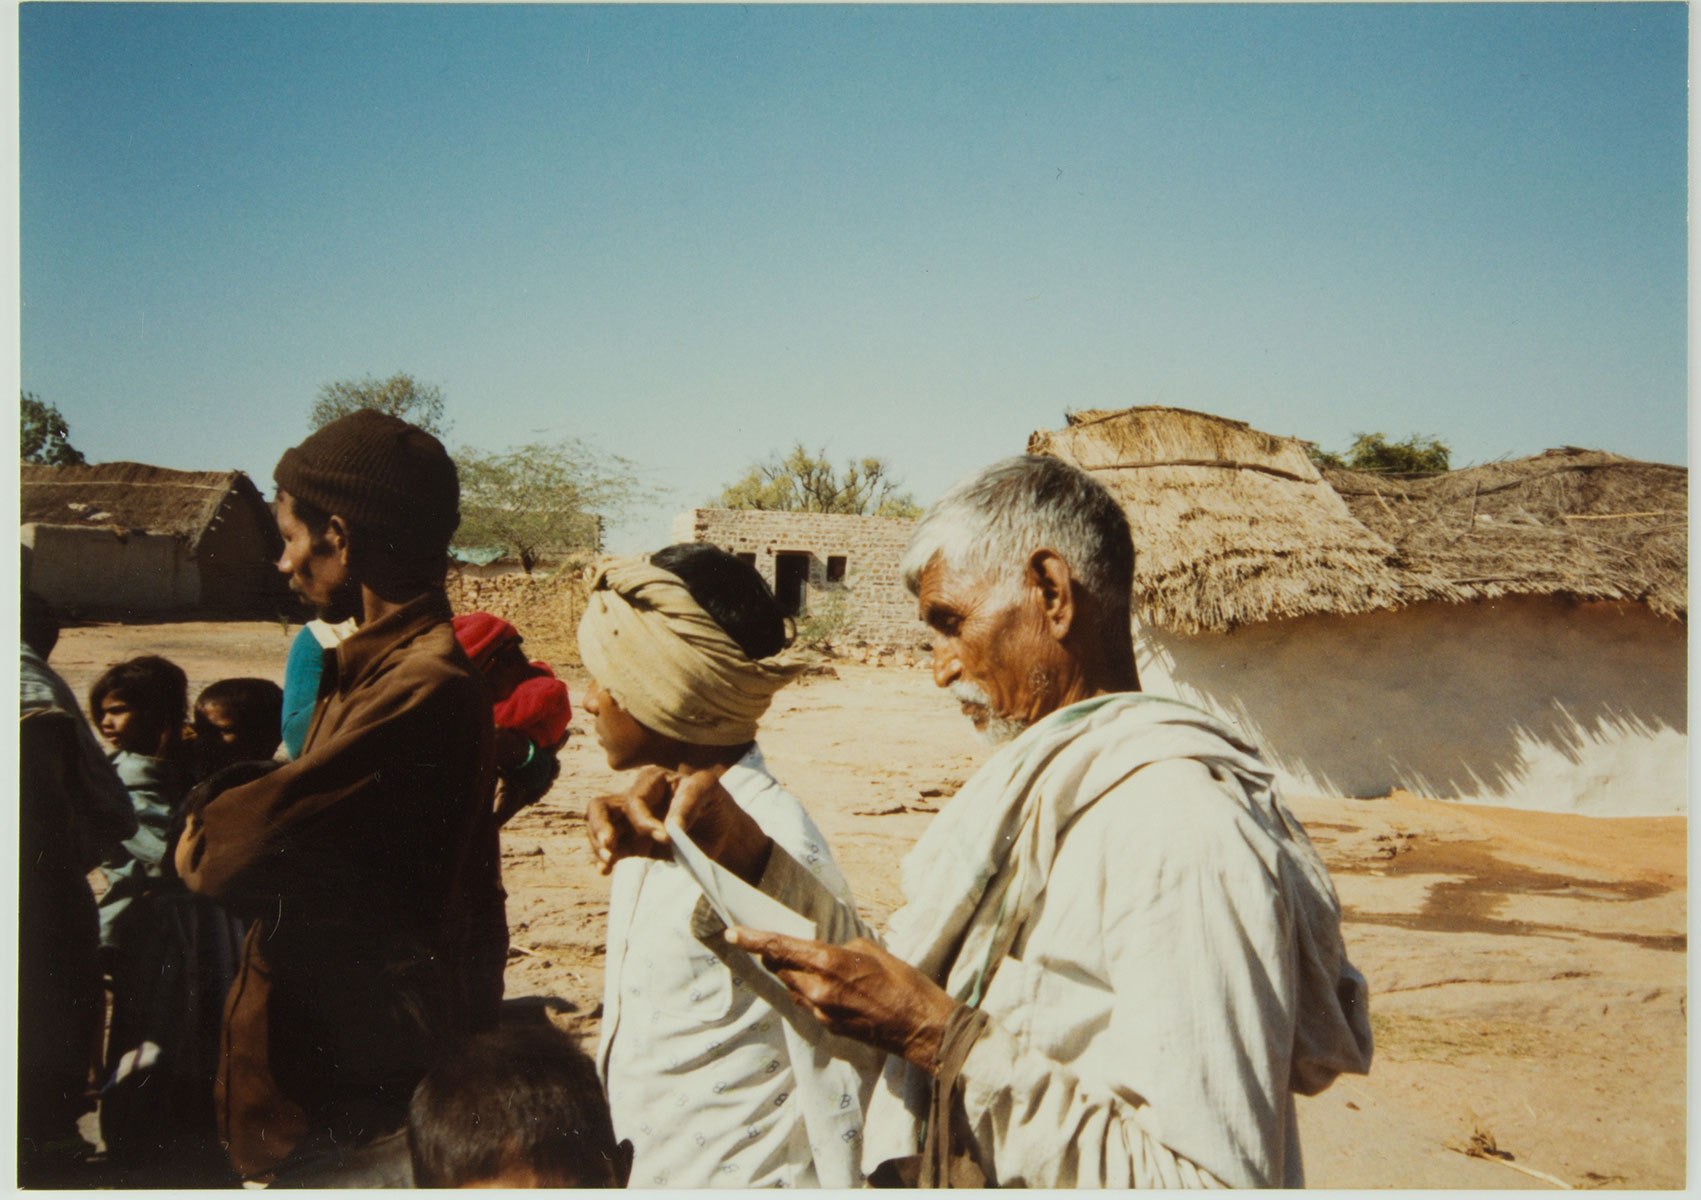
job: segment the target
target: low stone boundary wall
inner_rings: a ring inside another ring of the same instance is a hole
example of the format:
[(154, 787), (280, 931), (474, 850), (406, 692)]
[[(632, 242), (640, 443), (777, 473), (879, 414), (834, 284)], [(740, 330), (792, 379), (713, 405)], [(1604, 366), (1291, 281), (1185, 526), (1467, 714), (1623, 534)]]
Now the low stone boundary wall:
[(531, 658), (545, 660), (557, 669), (581, 665), (576, 642), (577, 625), (584, 610), (585, 586), (582, 568), (563, 568), (549, 575), (513, 575), (479, 578), (451, 570), (446, 585), (452, 609), (458, 614), (483, 610), (512, 623), (525, 640), (524, 652)]

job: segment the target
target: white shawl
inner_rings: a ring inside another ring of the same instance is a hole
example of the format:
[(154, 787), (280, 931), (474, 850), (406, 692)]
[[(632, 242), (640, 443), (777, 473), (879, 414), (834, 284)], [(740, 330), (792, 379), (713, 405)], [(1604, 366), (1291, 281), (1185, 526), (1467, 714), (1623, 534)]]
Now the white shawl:
[[(1338, 923), (1338, 904), (1326, 871), (1298, 823), (1275, 798), (1271, 771), (1236, 731), (1202, 711), (1174, 701), (1130, 692), (1087, 699), (1051, 714), (995, 753), (932, 823), (905, 859), (901, 873), (907, 903), (893, 916), (885, 943), (895, 954), (937, 980), (958, 1001), (977, 1006), (994, 969), (1008, 951), (1046, 885), (1060, 836), (1078, 815), (1139, 769), (1167, 759), (1195, 759), (1240, 782), (1247, 805), (1274, 834), (1301, 843), (1305, 852), (1295, 856), (1305, 876), (1306, 902), (1324, 923)], [(864, 1169), (918, 1151), (930, 1085), (925, 1075), (894, 1056), (876, 1087), (865, 1122)], [(1294, 1090), (1315, 1090), (1301, 1075), (1301, 1056), (1296, 1055)], [(1304, 981), (1334, 991), (1336, 978)]]

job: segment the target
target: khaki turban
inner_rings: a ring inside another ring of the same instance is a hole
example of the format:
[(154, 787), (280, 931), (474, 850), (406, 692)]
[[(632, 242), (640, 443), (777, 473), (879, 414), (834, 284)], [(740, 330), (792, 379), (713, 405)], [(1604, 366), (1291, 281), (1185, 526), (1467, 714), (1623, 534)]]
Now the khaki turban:
[(577, 631), (581, 657), (587, 670), (621, 707), (650, 730), (692, 745), (735, 746), (754, 740), (758, 723), (777, 691), (799, 673), (805, 664), (773, 658), (754, 660), (695, 602), (681, 579), (641, 558), (629, 557), (604, 560), (592, 573), (586, 610)]

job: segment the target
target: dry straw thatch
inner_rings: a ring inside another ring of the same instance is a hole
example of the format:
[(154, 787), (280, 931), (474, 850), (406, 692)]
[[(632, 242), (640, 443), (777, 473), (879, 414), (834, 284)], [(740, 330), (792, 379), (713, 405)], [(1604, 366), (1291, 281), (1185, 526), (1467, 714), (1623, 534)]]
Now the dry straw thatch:
[(1427, 600), (1456, 602), (1507, 595), (1567, 595), (1588, 600), (1635, 600), (1668, 617), (1686, 618), (1687, 471), (1575, 448), (1423, 478), (1316, 469), (1299, 439), (1271, 436), (1240, 422), (1183, 409), (1155, 406), (1069, 413), (1066, 429), (1033, 434), (1028, 452), (1060, 457), (1093, 473), (1119, 498), (1129, 517), (1136, 547), (1135, 606), (1141, 621), (1177, 632), (1225, 631), (1249, 623), (1312, 614), (1369, 612)]
[(1687, 471), (1680, 467), (1638, 461), (1608, 453), (1567, 447), (1527, 458), (1486, 464), (1433, 476), (1382, 476), (1343, 470), (1325, 470), (1325, 476), (1363, 524), (1391, 542), (1404, 555), (1474, 599), (1513, 595), (1565, 595), (1581, 599), (1642, 602), (1664, 617), (1687, 620)]
[(165, 534), (183, 539), (192, 552), (215, 524), (227, 498), (234, 493), (238, 502), (257, 506), (262, 529), (270, 524), (269, 509), (257, 488), (245, 474), (236, 471), (208, 472), (177, 471), (128, 461), (78, 466), (21, 465), (20, 522)]
[(1365, 612), (1419, 599), (1458, 599), (1458, 594), (1439, 580), (1407, 570), (1395, 547), (1359, 522), (1311, 463), (1302, 441), (1268, 435), (1240, 422), (1178, 408), (1141, 407), (1124, 410), (1071, 413), (1065, 429), (1033, 434), (1028, 452), (1056, 456), (1092, 472), (1124, 504), (1136, 545), (1135, 606), (1141, 621), (1184, 633), (1227, 630), (1243, 624), (1308, 614)]

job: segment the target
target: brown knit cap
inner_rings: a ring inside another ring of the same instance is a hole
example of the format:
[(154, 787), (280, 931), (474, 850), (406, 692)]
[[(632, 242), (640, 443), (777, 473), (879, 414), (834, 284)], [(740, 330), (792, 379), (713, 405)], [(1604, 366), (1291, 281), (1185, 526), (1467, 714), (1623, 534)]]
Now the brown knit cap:
[(385, 534), (398, 549), (431, 553), (445, 551), (460, 519), (458, 475), (454, 463), (436, 437), (396, 417), (371, 408), (357, 410), (322, 427), (299, 445), (286, 451), (273, 471), (276, 484), (295, 497), (346, 520), (351, 526)]

